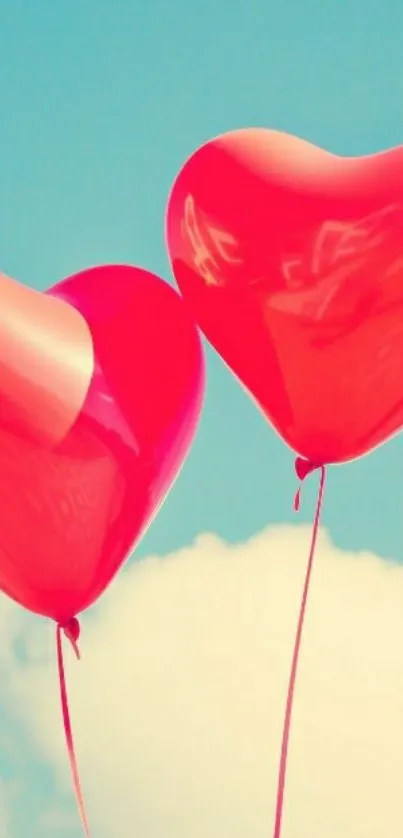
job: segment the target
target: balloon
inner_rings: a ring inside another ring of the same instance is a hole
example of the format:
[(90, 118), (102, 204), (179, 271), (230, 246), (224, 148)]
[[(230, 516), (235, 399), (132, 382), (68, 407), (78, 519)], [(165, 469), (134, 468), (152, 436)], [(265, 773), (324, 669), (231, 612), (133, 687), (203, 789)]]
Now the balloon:
[(20, 604), (63, 625), (74, 625), (72, 618), (100, 596), (155, 515), (178, 472), (192, 442), (201, 409), (204, 385), (204, 371), (200, 338), (179, 294), (158, 277), (136, 267), (104, 266), (78, 273), (42, 295), (0, 275), (0, 568), (0, 588)]
[(403, 422), (403, 147), (361, 158), (341, 158), (297, 138), (267, 129), (246, 129), (228, 133), (204, 145), (186, 162), (172, 189), (167, 210), (167, 242), (174, 274), (181, 291), (191, 304), (201, 329), (256, 401), (283, 440), (298, 454), (315, 464), (340, 463), (368, 453), (398, 431)]

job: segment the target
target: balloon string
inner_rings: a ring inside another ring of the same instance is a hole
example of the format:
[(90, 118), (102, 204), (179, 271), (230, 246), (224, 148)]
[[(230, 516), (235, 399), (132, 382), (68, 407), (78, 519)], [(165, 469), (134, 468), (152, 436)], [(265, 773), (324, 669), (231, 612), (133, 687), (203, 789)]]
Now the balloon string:
[[(273, 838), (280, 838), (282, 821), (287, 763), (294, 695), (305, 615), (307, 604), (321, 514), (325, 483), (325, 467), (315, 464), (308, 463), (298, 458), (296, 462), (296, 471), (302, 481), (308, 474), (316, 469), (320, 469), (320, 479), (308, 561), (301, 602), (293, 653), (292, 663), (289, 680), (283, 730), (277, 790), (275, 821)], [(294, 506), (295, 510), (299, 510), (300, 494), (300, 488), (296, 494)]]
[(80, 660), (80, 654), (77, 643), (80, 631), (78, 621), (74, 618), (66, 625), (57, 625), (57, 632), (56, 636), (57, 644), (57, 656), (59, 676), (61, 703), (65, 735), (70, 765), (76, 799), (83, 828), (86, 838), (90, 838), (90, 833), (78, 769), (73, 737), (69, 708), (66, 684), (61, 632), (63, 631), (73, 648), (77, 659)]

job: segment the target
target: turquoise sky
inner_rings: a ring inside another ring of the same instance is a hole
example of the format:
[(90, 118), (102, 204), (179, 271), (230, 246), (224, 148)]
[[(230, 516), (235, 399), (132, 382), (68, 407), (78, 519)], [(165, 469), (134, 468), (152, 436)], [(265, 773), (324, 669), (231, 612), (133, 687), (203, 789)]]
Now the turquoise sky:
[[(65, 276), (95, 264), (123, 261), (149, 268), (171, 281), (164, 245), (164, 209), (170, 185), (181, 164), (196, 147), (215, 134), (240, 126), (265, 125), (295, 133), (339, 153), (358, 154), (379, 150), (403, 141), (403, 4), (398, 0), (350, 0), (349, 5), (333, 0), (248, 0), (204, 0), (200, 4), (186, 0), (31, 0), (0, 0), (1, 69), (0, 76), (1, 128), (0, 266), (5, 272), (42, 289)], [(188, 542), (200, 531), (214, 531), (233, 541), (244, 539), (271, 522), (293, 521), (292, 502), (295, 486), (292, 458), (212, 351), (208, 351), (208, 393), (202, 425), (185, 470), (137, 554), (164, 553)], [(330, 476), (324, 517), (334, 539), (340, 547), (373, 550), (393, 559), (403, 560), (403, 439), (397, 439), (363, 461), (333, 470)], [(4, 778), (23, 779), (24, 790), (15, 807), (15, 838), (43, 836), (43, 828), (33, 826), (53, 780), (11, 722), (4, 704), (1, 767)], [(302, 520), (312, 517), (313, 486), (305, 490)], [(82, 834), (75, 829), (63, 835), (73, 838)], [(13, 742), (18, 744), (20, 756), (14, 760)]]

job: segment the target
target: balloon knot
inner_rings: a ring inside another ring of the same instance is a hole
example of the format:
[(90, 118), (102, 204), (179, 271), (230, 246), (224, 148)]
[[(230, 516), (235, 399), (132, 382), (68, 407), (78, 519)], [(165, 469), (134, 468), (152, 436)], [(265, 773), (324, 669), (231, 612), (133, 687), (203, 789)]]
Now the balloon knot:
[[(324, 468), (323, 464), (311, 461), (298, 456), (295, 461), (295, 471), (297, 476), (301, 483), (305, 480), (305, 478), (313, 472), (320, 469), (324, 473)], [(299, 487), (294, 498), (294, 510), (299, 512), (301, 497), (301, 487)]]
[(295, 461), (295, 469), (297, 476), (301, 482), (310, 474), (314, 471), (321, 468), (323, 466), (319, 463), (316, 463), (298, 456)]
[(76, 655), (77, 659), (80, 659), (80, 653), (78, 647), (78, 641), (80, 637), (80, 625), (78, 619), (75, 617), (71, 617), (67, 622), (63, 623), (59, 623), (59, 627), (64, 633), (66, 637), (71, 644)]

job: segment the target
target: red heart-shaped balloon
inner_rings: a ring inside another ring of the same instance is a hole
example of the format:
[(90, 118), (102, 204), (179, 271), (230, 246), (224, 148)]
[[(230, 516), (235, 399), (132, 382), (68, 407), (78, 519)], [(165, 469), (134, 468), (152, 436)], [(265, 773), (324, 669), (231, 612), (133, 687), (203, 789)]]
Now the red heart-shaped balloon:
[(109, 266), (88, 270), (71, 277), (43, 295), (0, 276), (0, 574), (0, 588), (19, 603), (37, 613), (54, 618), (63, 625), (98, 598), (151, 521), (178, 472), (194, 436), (202, 401), (204, 378), (201, 345), (194, 323), (178, 293), (156, 276), (135, 267)]
[(180, 289), (192, 304), (198, 323), (211, 343), (250, 392), (283, 439), (295, 451), (315, 464), (338, 463), (367, 453), (403, 427), (403, 147), (363, 158), (341, 158), (289, 135), (264, 129), (247, 129), (228, 133), (204, 145), (186, 162), (173, 187), (167, 211), (167, 238), (172, 267)]

